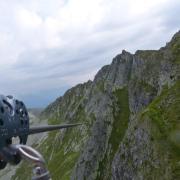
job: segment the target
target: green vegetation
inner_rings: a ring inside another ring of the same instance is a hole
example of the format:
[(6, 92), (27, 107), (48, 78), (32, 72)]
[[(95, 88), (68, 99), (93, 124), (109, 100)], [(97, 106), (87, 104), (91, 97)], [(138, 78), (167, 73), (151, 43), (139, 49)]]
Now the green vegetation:
[(153, 173), (160, 177), (160, 172), (161, 172), (168, 167), (171, 169), (171, 174), (169, 174), (172, 179), (178, 179), (178, 178), (180, 174), (180, 142), (180, 82), (177, 82), (174, 86), (169, 89), (165, 88), (161, 95), (154, 100), (148, 107), (141, 116), (141, 121), (146, 121), (149, 119), (151, 121), (150, 128), (149, 126), (151, 133), (151, 139), (153, 142), (155, 150), (155, 152), (159, 154), (159, 161), (161, 162), (160, 169), (156, 172), (155, 173), (156, 169), (152, 169), (152, 173)]
[[(70, 123), (83, 122), (85, 127), (68, 129), (61, 132), (50, 132), (45, 140), (39, 145), (35, 145), (37, 149), (41, 152), (46, 159), (47, 164), (53, 180), (69, 180), (73, 169), (77, 161), (81, 151), (84, 147), (84, 144), (92, 133), (91, 128), (96, 120), (96, 116), (99, 112), (97, 107), (103, 102), (112, 116), (113, 121), (102, 120), (105, 124), (108, 130), (112, 127), (112, 132), (107, 131), (106, 138), (103, 139), (103, 143), (109, 142), (105, 154), (103, 150), (99, 155), (97, 159), (93, 159), (98, 161), (100, 156), (102, 158), (97, 171), (94, 172), (95, 167), (92, 171), (93, 176), (98, 180), (107, 180), (112, 179), (112, 162), (116, 154), (120, 156), (119, 165), (123, 164), (124, 171), (129, 178), (132, 175), (134, 179), (145, 179), (154, 180), (158, 179), (177, 180), (180, 176), (180, 80), (172, 86), (173, 80), (177, 79), (179, 71), (180, 59), (180, 35), (174, 37), (172, 41), (158, 51), (137, 51), (135, 55), (135, 60), (137, 60), (137, 71), (134, 75), (132, 70), (131, 79), (129, 77), (129, 82), (128, 86), (117, 90), (112, 81), (112, 89), (116, 90), (112, 92), (106, 87), (111, 80), (105, 80), (105, 68), (100, 78), (90, 86), (91, 82), (83, 85), (79, 85), (66, 92), (64, 96), (51, 105), (45, 115), (49, 114), (49, 124), (55, 124), (65, 122), (68, 118)], [(16, 174), (12, 179), (28, 179), (30, 176), (30, 168), (27, 168), (24, 161), (17, 170)], [(132, 117), (132, 121), (128, 122), (130, 114), (129, 105), (128, 89), (133, 88), (131, 96), (133, 98), (132, 106), (135, 110)], [(158, 82), (159, 78), (164, 79), (169, 78), (170, 75), (171, 82), (164, 86), (161, 94), (157, 97), (157, 89), (162, 82)], [(83, 162), (87, 168), (91, 165), (91, 159), (84, 159)], [(106, 102), (105, 96), (111, 97), (110, 103)], [(142, 105), (143, 111), (136, 113), (136, 107), (139, 111)], [(92, 152), (92, 156), (97, 158), (97, 152)], [(92, 98), (92, 100), (88, 105), (88, 101)], [(119, 148), (122, 142), (122, 149)], [(90, 151), (94, 149), (94, 144)], [(121, 170), (119, 166), (116, 170)], [(172, 74), (168, 72), (172, 70)], [(148, 105), (151, 100), (152, 102)]]
[[(78, 127), (74, 128), (66, 129), (65, 132), (55, 131), (49, 132), (47, 137), (40, 145), (36, 145), (35, 149), (38, 149), (42, 154), (44, 156), (47, 163), (48, 170), (50, 171), (52, 179), (55, 180), (63, 179), (64, 180), (69, 180), (74, 166), (79, 156), (80, 148), (82, 148), (84, 135), (81, 130)], [(12, 179), (18, 179), (23, 180), (28, 178), (31, 177), (31, 168), (26, 164), (28, 163), (23, 162), (20, 167), (21, 168), (18, 168), (15, 175)], [(71, 123), (82, 122), (86, 123), (87, 119), (87, 116), (84, 111), (83, 107), (80, 103), (79, 106), (75, 108), (77, 112), (73, 118)], [(64, 120), (60, 119), (56, 112), (48, 121), (49, 124), (56, 124), (63, 121)], [(90, 133), (87, 128), (85, 133), (87, 134)], [(92, 118), (94, 118), (93, 114), (91, 114), (92, 121), (95, 120)], [(72, 106), (76, 106), (73, 103)], [(89, 119), (88, 121), (89, 123), (91, 122)], [(90, 126), (90, 124), (85, 125)]]
[(174, 38), (172, 43), (171, 44), (171, 48), (170, 48), (172, 52), (173, 57), (173, 61), (178, 64), (180, 64), (180, 36), (178, 36)]
[[(114, 92), (114, 94), (117, 99), (117, 105), (115, 106), (113, 106), (113, 113), (114, 115), (113, 130), (110, 137), (109, 142), (112, 146), (113, 151), (113, 155), (116, 152), (119, 145), (121, 141), (124, 136), (124, 134), (128, 126), (130, 112), (129, 109), (128, 91), (127, 87), (122, 89), (119, 89)], [(118, 111), (117, 109), (118, 107)]]
[(161, 134), (163, 136), (158, 138), (168, 138), (169, 133), (177, 128), (180, 122), (179, 123), (180, 113), (180, 82), (177, 82), (173, 87), (168, 90), (167, 88), (162, 92), (160, 96), (155, 99), (149, 106), (146, 112), (146, 115), (148, 115), (156, 125), (159, 129), (159, 130)]
[(129, 109), (128, 90), (127, 88), (122, 88), (124, 89), (118, 89), (113, 93), (115, 98), (115, 102), (116, 102), (113, 106), (113, 116), (114, 120), (113, 122), (111, 135), (109, 139), (109, 152), (106, 152), (106, 153), (102, 161), (100, 162), (98, 171), (98, 175), (96, 179), (99, 180), (110, 179), (111, 175), (111, 164), (114, 156), (117, 151), (122, 139), (123, 139), (125, 133), (128, 126), (130, 112)]
[(144, 59), (148, 59), (157, 54), (159, 52), (155, 50), (139, 50), (136, 52), (136, 56), (137, 54), (140, 58)]
[(97, 83), (97, 88), (102, 92), (104, 92), (105, 88), (104, 87), (104, 81), (102, 80)]
[(142, 80), (137, 82), (138, 83), (138, 87), (144, 91), (148, 93), (152, 93), (156, 92), (156, 88), (155, 88), (146, 82)]
[[(52, 177), (53, 180), (57, 180), (62, 179), (64, 180), (69, 179), (74, 166), (79, 156), (79, 151), (80, 151), (79, 147), (81, 147), (83, 137), (79, 128), (73, 128), (71, 129), (67, 129), (64, 134), (60, 134), (56, 132), (53, 132), (49, 133), (48, 138), (41, 144), (40, 149), (40, 150), (46, 159), (48, 163), (48, 168), (51, 173)], [(86, 119), (86, 117), (83, 109), (81, 105), (77, 108), (77, 113), (75, 118), (74, 116), (73, 122), (81, 122)], [(62, 140), (61, 136), (63, 136)]]
[(27, 162), (23, 161), (23, 163), (22, 161), (20, 167), (16, 170), (16, 174), (12, 177), (12, 180), (17, 180), (15, 179), (22, 180), (26, 180), (24, 179), (28, 180), (31, 180), (31, 175), (32, 171), (31, 173), (31, 168), (29, 164)]

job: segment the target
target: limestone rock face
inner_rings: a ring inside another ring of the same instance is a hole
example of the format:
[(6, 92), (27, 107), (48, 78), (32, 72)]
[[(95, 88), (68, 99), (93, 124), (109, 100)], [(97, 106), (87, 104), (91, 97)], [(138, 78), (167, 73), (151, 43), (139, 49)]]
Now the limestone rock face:
[[(37, 147), (47, 159), (49, 169), (52, 175), (52, 179), (91, 180), (107, 180), (112, 179), (116, 180), (147, 179), (178, 179), (180, 167), (180, 138), (180, 110), (180, 32), (178, 32), (166, 46), (158, 50), (138, 51), (134, 54), (124, 51), (115, 57), (110, 65), (105, 66), (98, 72), (93, 81), (78, 85), (67, 91), (64, 96), (59, 98), (45, 109), (41, 116), (48, 118), (50, 124), (83, 122), (82, 126), (58, 132), (49, 133), (48, 137), (42, 141)], [(13, 179), (24, 179), (20, 173), (24, 167), (20, 167)], [(30, 176), (26, 174), (26, 177)]]

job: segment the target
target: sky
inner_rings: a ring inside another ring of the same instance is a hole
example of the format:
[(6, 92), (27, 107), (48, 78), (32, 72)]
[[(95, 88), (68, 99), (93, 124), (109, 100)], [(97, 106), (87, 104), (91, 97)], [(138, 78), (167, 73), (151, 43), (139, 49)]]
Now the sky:
[(120, 53), (124, 49), (132, 53), (139, 49), (158, 49), (163, 46), (170, 40), (174, 33), (180, 29), (180, 0), (82, 0), (33, 0), (29, 1), (25, 0), (0, 0), (0, 94), (8, 95), (10, 94), (17, 98), (23, 100), (28, 107), (44, 107), (61, 95), (68, 89), (77, 84), (85, 82), (90, 79), (93, 80), (94, 76), (102, 66), (111, 63), (113, 57)]

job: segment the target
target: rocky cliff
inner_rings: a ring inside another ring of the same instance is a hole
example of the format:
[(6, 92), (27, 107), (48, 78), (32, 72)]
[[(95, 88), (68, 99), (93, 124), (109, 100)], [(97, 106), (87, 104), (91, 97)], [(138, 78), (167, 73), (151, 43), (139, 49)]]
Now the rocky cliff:
[[(35, 147), (40, 150), (48, 162), (48, 166), (53, 180), (64, 180), (68, 179), (75, 180), (107, 180), (112, 179), (117, 180), (121, 179), (125, 180), (136, 179), (178, 179), (180, 176), (180, 32), (178, 32), (166, 46), (158, 50), (137, 51), (134, 55), (123, 50), (121, 54), (116, 56), (110, 65), (105, 66), (98, 72), (93, 81), (78, 85), (67, 91), (64, 96), (59, 98), (45, 109), (41, 116), (48, 118), (49, 124), (82, 122), (84, 124), (79, 127), (56, 132), (52, 132)], [(13, 179), (26, 179), (30, 177), (25, 167), (21, 165)]]

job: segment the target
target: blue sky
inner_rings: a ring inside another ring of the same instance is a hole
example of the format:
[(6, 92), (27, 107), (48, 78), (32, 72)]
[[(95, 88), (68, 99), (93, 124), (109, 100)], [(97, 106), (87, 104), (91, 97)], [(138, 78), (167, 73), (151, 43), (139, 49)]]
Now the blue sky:
[(94, 76), (102, 66), (110, 63), (113, 57), (120, 53), (124, 49), (132, 53), (139, 49), (157, 49), (164, 45), (172, 36), (176, 32), (180, 29), (180, 1), (176, 0), (114, 0), (112, 1), (106, 0), (33, 0), (29, 1), (25, 0), (8, 0), (4, 1), (0, 0), (0, 5), (0, 93), (6, 95), (10, 94), (24, 101), (28, 107), (44, 107), (61, 95), (69, 88), (77, 84), (94, 78)]

